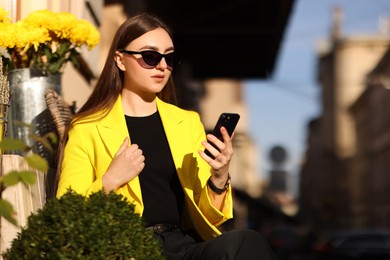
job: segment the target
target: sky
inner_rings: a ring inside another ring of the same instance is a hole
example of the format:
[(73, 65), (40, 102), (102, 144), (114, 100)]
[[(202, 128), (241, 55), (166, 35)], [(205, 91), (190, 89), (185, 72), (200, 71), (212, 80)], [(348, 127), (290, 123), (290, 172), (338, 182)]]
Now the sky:
[(264, 80), (249, 80), (244, 82), (244, 91), (249, 113), (249, 132), (255, 143), (260, 159), (260, 171), (259, 176), (268, 181), (271, 165), (269, 161), (269, 151), (276, 145), (285, 147), (288, 156), (284, 168), (290, 175), (290, 191), (295, 194), (299, 173), (299, 169), (306, 147), (307, 122), (321, 113), (320, 94), (320, 87), (316, 80), (316, 47), (320, 41), (329, 37), (332, 23), (332, 9), (336, 6), (341, 7), (343, 13), (342, 32), (345, 36), (351, 35), (374, 34), (379, 33), (379, 23), (384, 18), (390, 18), (390, 0), (296, 0), (283, 38), (274, 72), (270, 79)]

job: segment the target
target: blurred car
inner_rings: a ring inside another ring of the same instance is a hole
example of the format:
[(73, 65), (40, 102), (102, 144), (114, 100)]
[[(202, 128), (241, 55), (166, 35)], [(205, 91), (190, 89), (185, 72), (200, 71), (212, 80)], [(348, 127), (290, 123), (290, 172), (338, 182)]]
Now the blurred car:
[(350, 259), (368, 259), (373, 260), (390, 259), (390, 230), (353, 230), (349, 231), (343, 231), (333, 232), (326, 234), (327, 240), (325, 249), (317, 259), (323, 260), (332, 259), (332, 260), (341, 259), (345, 260)]

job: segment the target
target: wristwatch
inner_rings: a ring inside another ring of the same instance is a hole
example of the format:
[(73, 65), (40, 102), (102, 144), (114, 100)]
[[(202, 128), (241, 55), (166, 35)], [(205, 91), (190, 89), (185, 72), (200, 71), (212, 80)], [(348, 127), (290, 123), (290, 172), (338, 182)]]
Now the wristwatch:
[(225, 192), (228, 188), (230, 184), (231, 180), (230, 174), (228, 174), (228, 178), (223, 188), (222, 189), (215, 186), (215, 184), (211, 181), (211, 177), (209, 178), (207, 183), (210, 189), (216, 193), (220, 195)]

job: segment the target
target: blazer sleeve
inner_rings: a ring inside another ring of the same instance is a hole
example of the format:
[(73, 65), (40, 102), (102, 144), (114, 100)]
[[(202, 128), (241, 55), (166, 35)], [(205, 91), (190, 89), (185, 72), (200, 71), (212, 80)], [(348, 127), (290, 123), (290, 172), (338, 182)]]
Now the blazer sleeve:
[(63, 161), (61, 167), (61, 172), (57, 192), (57, 197), (59, 197), (66, 193), (69, 188), (76, 192), (85, 196), (103, 189), (101, 177), (97, 177), (95, 171), (93, 163), (93, 153), (90, 153), (93, 136), (93, 131), (83, 129), (82, 125), (75, 125), (69, 133), (68, 141), (65, 147)]
[[(224, 207), (222, 211), (220, 211), (212, 205), (208, 194), (208, 190), (207, 181), (211, 175), (210, 169), (210, 165), (202, 158), (200, 156), (196, 150), (196, 156), (198, 163), (198, 177), (202, 186), (199, 195), (199, 199), (194, 201), (198, 201), (198, 206), (201, 211), (211, 224), (218, 226), (225, 222), (227, 220), (233, 217), (233, 207), (231, 187), (230, 186), (226, 194), (224, 203)], [(197, 115), (196, 122), (197, 127), (193, 128), (198, 130), (194, 135), (195, 144), (198, 148), (197, 150), (204, 149), (201, 142), (206, 140), (205, 130), (203, 125), (200, 120), (199, 115)], [(194, 194), (198, 194), (195, 191)]]

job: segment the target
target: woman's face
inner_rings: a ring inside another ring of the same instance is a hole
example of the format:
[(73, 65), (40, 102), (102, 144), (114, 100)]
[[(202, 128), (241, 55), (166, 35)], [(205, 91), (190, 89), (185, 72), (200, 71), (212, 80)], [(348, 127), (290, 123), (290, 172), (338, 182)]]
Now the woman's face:
[[(170, 61), (169, 58), (163, 58), (155, 65), (150, 65), (151, 62), (143, 59), (141, 54), (134, 54), (117, 51), (115, 58), (118, 66), (124, 73), (124, 88), (140, 95), (147, 95), (154, 94), (161, 92), (171, 75), (172, 67), (168, 65), (166, 60)], [(172, 40), (168, 33), (163, 28), (157, 28), (142, 35), (128, 44), (124, 50), (136, 52), (151, 51), (155, 51), (161, 54), (166, 54), (173, 53), (174, 49)]]

